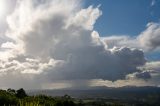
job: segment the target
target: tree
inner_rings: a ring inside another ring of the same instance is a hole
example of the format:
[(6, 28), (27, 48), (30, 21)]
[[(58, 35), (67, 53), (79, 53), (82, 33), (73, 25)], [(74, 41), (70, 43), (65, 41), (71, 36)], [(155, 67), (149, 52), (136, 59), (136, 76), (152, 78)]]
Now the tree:
[(24, 89), (22, 88), (20, 88), (20, 89), (16, 91), (16, 97), (20, 98), (21, 99), (27, 97), (27, 95)]
[(7, 92), (13, 95), (17, 94), (15, 93), (17, 92), (13, 89), (9, 88), (8, 90), (7, 88)]

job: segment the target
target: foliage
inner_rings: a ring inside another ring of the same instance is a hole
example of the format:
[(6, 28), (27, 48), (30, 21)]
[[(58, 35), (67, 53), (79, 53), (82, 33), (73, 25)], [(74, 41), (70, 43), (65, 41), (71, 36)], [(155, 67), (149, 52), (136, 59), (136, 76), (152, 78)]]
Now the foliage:
[(15, 95), (17, 95), (15, 96), (21, 99), (27, 97), (27, 95), (24, 89), (23, 88), (19, 88), (21, 89), (17, 90)]
[(23, 88), (22, 88), (18, 90), (10, 89), (10, 88), (7, 90), (0, 90), (0, 106), (132, 106), (130, 105), (137, 106), (160, 106), (159, 99), (160, 96), (155, 94), (156, 95), (149, 95), (146, 97), (147, 99), (142, 98), (135, 101), (128, 101), (126, 98), (123, 102), (123, 99), (119, 100), (121, 99), (116, 100), (112, 99), (78, 99), (74, 99), (67, 95), (65, 95), (61, 97), (54, 97), (43, 95), (32, 96), (28, 96)]
[(17, 100), (16, 96), (11, 93), (7, 92), (4, 90), (0, 90), (0, 106), (6, 105), (7, 106), (10, 104), (15, 105), (18, 103), (18, 98)]
[(27, 95), (24, 89), (22, 88), (16, 91), (12, 89), (4, 90), (0, 90), (0, 106), (76, 106), (76, 104), (75, 104), (70, 96), (66, 95), (62, 97), (54, 97), (54, 98), (50, 96), (41, 95), (35, 96), (27, 96)]

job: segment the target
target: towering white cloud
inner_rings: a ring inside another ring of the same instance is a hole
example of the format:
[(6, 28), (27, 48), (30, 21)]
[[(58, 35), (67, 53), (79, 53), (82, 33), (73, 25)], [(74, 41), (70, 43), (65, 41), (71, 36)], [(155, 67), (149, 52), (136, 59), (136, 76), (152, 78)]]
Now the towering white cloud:
[[(3, 57), (7, 55), (7, 58), (0, 59), (0, 78), (1, 86), (6, 87), (20, 87), (22, 86), (30, 88), (34, 87), (35, 88), (42, 87), (47, 83), (51, 84), (56, 81), (73, 80), (84, 80), (101, 79), (113, 81), (121, 79), (125, 79), (128, 74), (137, 73), (142, 72), (138, 67), (143, 66), (146, 62), (143, 51), (141, 50), (129, 47), (124, 47), (123, 42), (121, 43), (122, 47), (110, 47), (110, 44), (104, 43), (100, 37), (98, 32), (94, 31), (94, 25), (99, 16), (103, 14), (98, 7), (89, 6), (88, 8), (83, 9), (79, 1), (75, 0), (71, 0), (66, 2), (66, 0), (53, 0), (55, 1), (48, 0), (44, 1), (32, 0), (18, 0), (17, 6), (14, 11), (7, 19), (9, 27), (7, 31), (6, 35), (9, 39), (9, 42), (5, 42), (0, 46), (5, 50), (0, 52), (0, 57)], [(143, 34), (138, 39), (144, 39)], [(117, 45), (113, 43), (112, 45)]]

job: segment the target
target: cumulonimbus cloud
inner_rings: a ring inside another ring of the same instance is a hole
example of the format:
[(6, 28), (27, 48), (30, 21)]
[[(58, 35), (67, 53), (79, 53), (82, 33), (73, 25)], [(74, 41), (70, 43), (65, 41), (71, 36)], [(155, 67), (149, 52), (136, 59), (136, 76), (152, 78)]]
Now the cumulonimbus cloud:
[[(10, 42), (3, 43), (2, 46), (3, 48), (8, 47), (5, 51), (0, 51), (0, 57), (8, 56), (0, 60), (0, 81), (4, 83), (0, 86), (25, 86), (24, 83), (30, 87), (32, 86), (39, 87), (46, 83), (51, 83), (57, 80), (84, 80), (101, 79), (114, 81), (120, 79), (125, 79), (127, 74), (131, 74), (137, 72), (141, 72), (141, 70), (137, 68), (145, 64), (146, 62), (143, 51), (138, 49), (123, 46), (119, 47), (108, 48), (109, 44), (105, 43), (99, 35), (98, 32), (94, 31), (94, 25), (99, 16), (103, 15), (102, 14), (98, 7), (89, 6), (89, 7), (84, 9), (76, 0), (67, 1), (63, 0), (59, 1), (60, 0), (50, 1), (50, 0), (39, 2), (31, 0), (22, 0), (24, 1), (19, 1), (15, 10), (7, 19), (9, 28), (6, 34)], [(15, 83), (17, 84), (11, 84), (10, 81)], [(140, 36), (143, 38), (143, 35)]]

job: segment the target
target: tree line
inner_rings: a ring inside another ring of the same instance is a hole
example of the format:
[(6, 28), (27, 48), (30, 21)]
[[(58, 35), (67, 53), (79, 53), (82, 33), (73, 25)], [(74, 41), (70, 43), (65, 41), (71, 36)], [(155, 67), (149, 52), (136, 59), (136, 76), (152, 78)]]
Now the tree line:
[(42, 95), (32, 96), (28, 96), (23, 88), (16, 90), (12, 89), (4, 90), (0, 90), (0, 106), (76, 106), (76, 104), (75, 104), (70, 96), (66, 95), (62, 97), (54, 97)]

